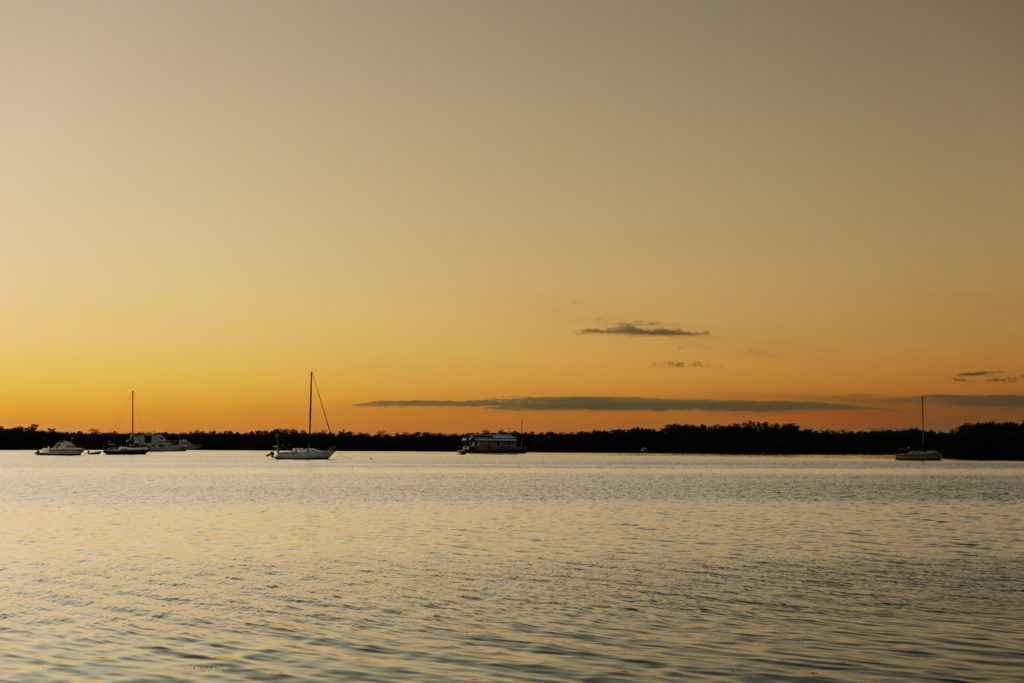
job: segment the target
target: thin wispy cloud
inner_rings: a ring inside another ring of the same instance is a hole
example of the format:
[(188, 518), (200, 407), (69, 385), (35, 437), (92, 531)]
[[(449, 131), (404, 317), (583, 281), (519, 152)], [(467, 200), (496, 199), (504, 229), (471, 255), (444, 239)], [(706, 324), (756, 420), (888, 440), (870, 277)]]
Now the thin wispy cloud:
[(676, 337), (683, 336), (706, 336), (710, 334), (709, 330), (699, 331), (689, 331), (676, 328), (654, 327), (650, 324), (620, 323), (603, 328), (588, 328), (579, 330), (578, 334), (585, 335), (594, 334), (636, 336)]
[(957, 373), (952, 379), (956, 382), (981, 381), (996, 383), (1014, 383), (1020, 379), (1016, 376), (1004, 376), (1005, 372), (1001, 370), (985, 370), (983, 371), (969, 371)]
[(768, 412), (805, 411), (858, 410), (865, 407), (850, 404), (808, 401), (679, 399), (630, 397), (581, 396), (559, 397), (527, 397), (466, 400), (384, 400), (355, 404), (361, 407), (478, 407), (512, 411), (653, 411), (657, 412), (672, 411)]
[(686, 368), (686, 367), (695, 368), (703, 368), (720, 367), (701, 361), (694, 361), (689, 363), (680, 361), (658, 361), (653, 363), (654, 366), (659, 367)]

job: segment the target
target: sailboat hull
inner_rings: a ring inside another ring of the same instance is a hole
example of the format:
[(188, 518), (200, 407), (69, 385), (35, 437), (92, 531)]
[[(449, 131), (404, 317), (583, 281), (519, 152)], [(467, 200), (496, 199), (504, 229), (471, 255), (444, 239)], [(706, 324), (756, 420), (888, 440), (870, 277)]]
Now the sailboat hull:
[(332, 449), (296, 448), (298, 449), (280, 450), (272, 451), (270, 455), (275, 459), (286, 460), (325, 460), (330, 458), (336, 450)]
[[(332, 447), (328, 449), (318, 449), (308, 446), (304, 448), (299, 447), (282, 450), (276, 446), (267, 455), (275, 459), (286, 460), (325, 460), (330, 458), (336, 449)], [(312, 399), (315, 383), (313, 372), (309, 372), (309, 404), (307, 429), (308, 443), (312, 442)], [(324, 410), (322, 399), (320, 401), (321, 410)], [(324, 418), (327, 423), (326, 411), (324, 411)], [(328, 432), (331, 426), (327, 422)], [(317, 394), (319, 399), (319, 391), (317, 387)]]
[(942, 458), (941, 452), (934, 450), (917, 450), (898, 453), (894, 456), (896, 460), (941, 460)]

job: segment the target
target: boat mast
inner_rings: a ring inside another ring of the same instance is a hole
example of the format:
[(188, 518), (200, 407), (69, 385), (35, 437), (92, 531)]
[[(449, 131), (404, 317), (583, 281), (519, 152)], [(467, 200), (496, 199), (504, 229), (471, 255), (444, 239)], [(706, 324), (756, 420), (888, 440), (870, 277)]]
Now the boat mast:
[(130, 437), (133, 438), (134, 432), (134, 389), (131, 392), (131, 432)]
[(313, 383), (313, 373), (311, 370), (310, 375), (309, 400), (308, 426), (307, 428), (307, 447), (311, 447), (311, 414)]
[(922, 450), (924, 450), (925, 439), (924, 426), (924, 397), (922, 394), (921, 399), (921, 438)]

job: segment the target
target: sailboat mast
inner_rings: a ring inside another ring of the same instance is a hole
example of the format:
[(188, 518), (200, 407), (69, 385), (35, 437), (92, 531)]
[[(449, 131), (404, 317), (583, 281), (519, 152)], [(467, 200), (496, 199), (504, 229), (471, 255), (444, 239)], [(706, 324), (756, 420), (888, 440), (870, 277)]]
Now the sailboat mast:
[(925, 441), (924, 422), (924, 397), (922, 394), (921, 399), (921, 435), (922, 451), (924, 446)]
[(312, 402), (313, 380), (313, 373), (311, 370), (310, 375), (309, 398), (309, 412), (308, 416), (307, 439), (307, 446), (311, 448), (311, 412)]
[(134, 432), (134, 389), (131, 392), (131, 435), (133, 438)]

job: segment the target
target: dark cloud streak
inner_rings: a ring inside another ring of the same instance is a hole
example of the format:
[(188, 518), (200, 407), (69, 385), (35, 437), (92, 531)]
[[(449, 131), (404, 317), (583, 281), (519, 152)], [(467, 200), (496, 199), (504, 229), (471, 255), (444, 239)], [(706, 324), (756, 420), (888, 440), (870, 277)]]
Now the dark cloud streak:
[(970, 396), (941, 394), (939, 395), (929, 395), (927, 400), (947, 405), (966, 407), (1024, 407), (1024, 395), (1007, 394), (1003, 395), (986, 395)]
[(708, 330), (702, 331), (689, 331), (678, 329), (655, 327), (644, 327), (631, 323), (621, 323), (604, 328), (589, 328), (581, 330), (577, 334), (600, 334), (634, 336), (706, 336), (710, 334)]
[(680, 361), (658, 361), (653, 363), (654, 366), (659, 367), (663, 367), (684, 368), (688, 367), (693, 368), (706, 368), (719, 367), (703, 361), (695, 361), (688, 363)]
[(662, 412), (673, 411), (765, 412), (847, 410), (860, 410), (863, 406), (845, 404), (807, 401), (676, 399), (629, 397), (575, 396), (560, 397), (536, 397), (498, 398), (471, 400), (385, 400), (356, 404), (361, 407), (477, 407), (513, 411), (559, 411), (578, 410), (601, 411), (624, 411), (629, 410)]

